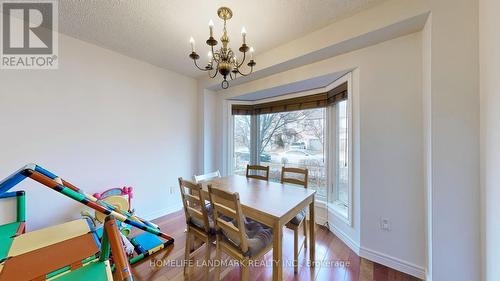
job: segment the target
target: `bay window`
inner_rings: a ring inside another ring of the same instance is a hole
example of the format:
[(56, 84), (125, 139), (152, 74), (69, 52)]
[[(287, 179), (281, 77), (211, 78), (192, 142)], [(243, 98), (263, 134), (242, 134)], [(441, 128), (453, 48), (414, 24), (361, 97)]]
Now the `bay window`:
[(347, 209), (350, 199), (350, 147), (349, 126), (350, 114), (347, 87), (347, 81), (325, 93), (264, 103), (240, 104), (233, 104), (231, 108), (232, 118), (232, 134), (228, 137), (232, 148), (231, 173), (245, 176), (246, 164), (256, 164), (270, 167), (270, 181), (279, 182), (282, 166), (289, 167), (307, 168), (309, 172), (309, 178), (308, 187), (317, 190), (317, 200), (330, 204), (341, 206), (340, 214), (347, 216)]

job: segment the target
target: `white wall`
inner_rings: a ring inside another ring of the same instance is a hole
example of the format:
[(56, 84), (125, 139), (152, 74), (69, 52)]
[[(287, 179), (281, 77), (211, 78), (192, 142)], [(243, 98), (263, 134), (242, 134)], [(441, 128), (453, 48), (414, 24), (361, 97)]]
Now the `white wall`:
[(498, 201), (500, 197), (500, 82), (500, 35), (498, 28), (500, 21), (498, 14), (500, 7), (500, 2), (496, 0), (480, 0), (479, 32), (480, 38), (480, 82), (481, 104), (481, 175), (482, 185), (483, 251), (483, 280), (488, 281), (500, 280), (500, 205)]
[(431, 200), (428, 208), (432, 213), (431, 244), (432, 252), (432, 281), (448, 280), (465, 281), (480, 279), (480, 204), (479, 195), (480, 191), (479, 174), (479, 99), (478, 76), (478, 28), (477, 0), (435, 0), (430, 2), (432, 13), (430, 54), (432, 58), (430, 68), (431, 89), (429, 115), (430, 120), (431, 178)]
[[(360, 140), (361, 144), (360, 157), (361, 171), (360, 175), (361, 187), (361, 254), (379, 262), (384, 263), (380, 256), (384, 256), (396, 265), (397, 261), (401, 261), (402, 270), (422, 275), (425, 267), (425, 220), (424, 211), (423, 151), (422, 138), (423, 131), (422, 118), (422, 65), (421, 34), (417, 33), (372, 47), (371, 52), (363, 56), (359, 53), (356, 63), (360, 70)], [(380, 218), (388, 218), (391, 223), (391, 232), (385, 232), (380, 229)]]
[[(36, 162), (90, 193), (98, 192), (111, 187), (133, 186), (135, 190), (134, 205), (138, 215), (153, 218), (179, 207), (180, 202), (177, 191), (177, 176), (190, 177), (197, 169), (197, 139), (198, 135), (197, 86), (195, 80), (60, 34), (59, 41), (59, 70), (31, 71), (0, 70), (0, 179), (8, 175), (28, 162)], [(37, 183), (27, 180), (16, 188), (27, 190), (27, 212), (28, 228), (32, 229), (50, 225), (78, 217), (82, 206), (59, 194)], [(11, 216), (13, 211), (2, 209), (1, 218)], [(170, 186), (175, 193), (170, 194)]]
[(426, 275), (428, 280), (432, 280), (432, 210), (428, 207), (432, 205), (432, 161), (431, 114), (431, 96), (432, 92), (431, 87), (431, 67), (432, 59), (431, 55), (432, 39), (431, 24), (432, 26), (432, 18), (429, 17), (426, 25), (422, 31), (422, 81), (423, 103), (423, 134), (422, 138), (424, 150), (423, 160), (425, 184), (425, 206), (426, 226), (425, 230), (426, 236), (426, 260), (427, 270)]
[(203, 134), (207, 141), (203, 142), (203, 148), (204, 164), (201, 171), (204, 173), (209, 173), (220, 169), (217, 164), (220, 159), (221, 151), (220, 147), (221, 143), (217, 141), (217, 136), (220, 135), (220, 128), (221, 110), (219, 109), (220, 103), (218, 100), (218, 96), (216, 92), (208, 90), (203, 90), (199, 93), (202, 97), (204, 106), (203, 107)]

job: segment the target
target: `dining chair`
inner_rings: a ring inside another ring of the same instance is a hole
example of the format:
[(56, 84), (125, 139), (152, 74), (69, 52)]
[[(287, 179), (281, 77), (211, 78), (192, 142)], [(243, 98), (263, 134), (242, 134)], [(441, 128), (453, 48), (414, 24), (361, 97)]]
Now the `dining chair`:
[[(221, 252), (223, 251), (231, 257), (239, 261), (242, 281), (249, 281), (249, 262), (262, 257), (272, 249), (273, 234), (272, 229), (258, 222), (248, 219), (244, 217), (238, 193), (230, 193), (216, 188), (209, 184), (208, 187), (210, 200), (213, 211), (213, 215), (216, 231), (216, 260), (221, 260)], [(215, 269), (215, 280), (220, 281), (220, 267)]]
[[(251, 178), (263, 180), (269, 181), (269, 166), (252, 165), (248, 165), (247, 163), (246, 176), (247, 178)], [(263, 175), (258, 173), (262, 171), (265, 174)], [(254, 171), (254, 173), (251, 172)]]
[[(285, 226), (294, 231), (294, 273), (298, 273), (298, 257), (302, 248), (307, 248), (307, 232), (306, 213), (306, 209), (303, 209), (290, 221)], [(304, 186), (302, 187), (307, 188), (308, 184), (308, 169), (304, 169), (287, 167), (282, 167), (281, 178), (281, 184), (288, 183)], [(298, 243), (298, 239), (299, 229), (303, 225), (304, 239), (299, 247)]]
[(215, 172), (199, 175), (195, 175), (194, 178), (195, 183), (197, 183), (208, 180), (216, 178), (221, 178), (221, 175), (219, 170), (216, 170)]
[(211, 245), (215, 239), (215, 232), (214, 223), (212, 217), (212, 210), (206, 206), (204, 197), (202, 191), (202, 185), (198, 184), (179, 178), (180, 191), (184, 208), (187, 226), (186, 237), (185, 262), (184, 271), (184, 275), (187, 275), (188, 263), (191, 259), (191, 251), (196, 237), (205, 244), (205, 253), (206, 269), (205, 280), (208, 280), (209, 270), (208, 263), (210, 256)]

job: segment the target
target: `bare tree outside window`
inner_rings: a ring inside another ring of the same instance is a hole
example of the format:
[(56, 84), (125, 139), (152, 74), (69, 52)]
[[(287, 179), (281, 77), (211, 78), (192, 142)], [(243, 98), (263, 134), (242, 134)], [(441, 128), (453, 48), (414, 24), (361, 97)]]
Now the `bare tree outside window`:
[(251, 151), (252, 116), (234, 116), (234, 172), (241, 175), (245, 173), (246, 166), (254, 152), (260, 165), (270, 166), (270, 181), (280, 181), (281, 166), (307, 168), (309, 171), (309, 186), (318, 190), (318, 196), (326, 196), (326, 184), (325, 153), (325, 109), (312, 109), (287, 112), (283, 112), (257, 115), (253, 118), (257, 118), (257, 133), (255, 137), (260, 136), (256, 139), (257, 147), (257, 152)]

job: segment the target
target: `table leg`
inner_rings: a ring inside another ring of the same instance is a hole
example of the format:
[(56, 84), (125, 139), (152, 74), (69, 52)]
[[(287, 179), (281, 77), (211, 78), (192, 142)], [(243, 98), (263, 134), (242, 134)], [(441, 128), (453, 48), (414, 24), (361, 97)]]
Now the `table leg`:
[(282, 250), (282, 234), (283, 236), (282, 225), (278, 222), (274, 224), (273, 231), (273, 267), (273, 281), (282, 281), (283, 279), (283, 273)]
[(309, 223), (310, 229), (309, 234), (310, 244), (309, 242), (310, 257), (311, 267), (314, 267), (315, 259), (315, 210), (314, 198), (309, 207), (310, 220)]

